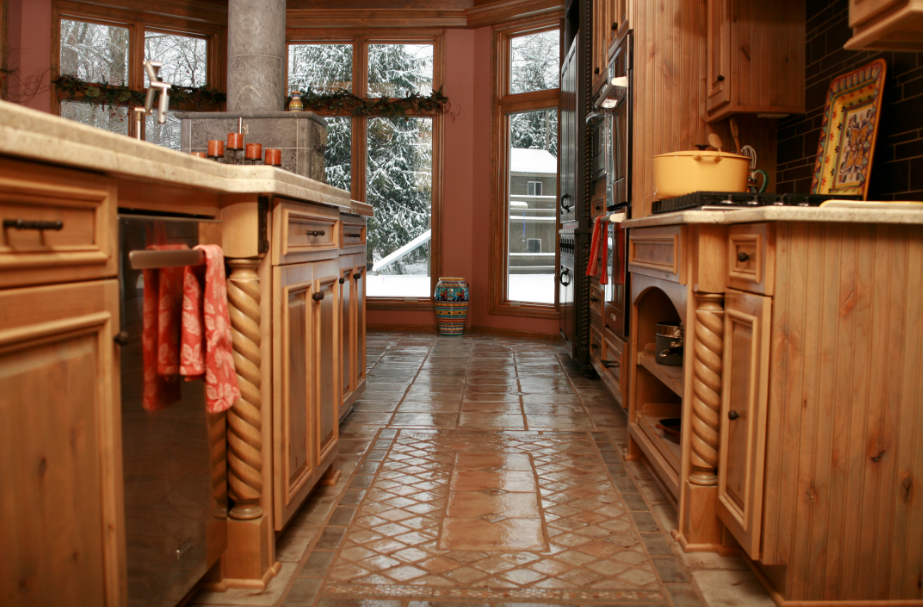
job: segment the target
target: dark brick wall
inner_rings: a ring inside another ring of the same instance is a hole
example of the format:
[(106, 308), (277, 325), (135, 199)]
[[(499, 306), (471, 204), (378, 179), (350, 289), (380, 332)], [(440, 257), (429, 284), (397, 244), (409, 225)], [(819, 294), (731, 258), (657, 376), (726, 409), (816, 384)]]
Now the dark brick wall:
[(877, 140), (868, 194), (869, 200), (923, 200), (923, 53), (905, 53), (844, 50), (843, 46), (853, 33), (848, 24), (848, 0), (806, 0), (806, 114), (778, 121), (777, 192), (809, 192), (819, 139), (826, 94), (830, 83), (836, 77), (882, 56), (887, 61), (887, 73)]

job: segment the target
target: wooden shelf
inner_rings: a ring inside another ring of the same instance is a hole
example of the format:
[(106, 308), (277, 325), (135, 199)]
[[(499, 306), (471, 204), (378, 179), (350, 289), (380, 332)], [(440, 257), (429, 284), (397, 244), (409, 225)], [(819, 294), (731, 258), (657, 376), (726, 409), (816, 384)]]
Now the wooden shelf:
[(683, 398), (684, 386), (684, 366), (670, 366), (658, 364), (655, 360), (654, 355), (647, 352), (642, 352), (638, 354), (638, 363), (648, 371), (672, 391), (681, 398)]
[(663, 431), (656, 428), (656, 425), (670, 416), (660, 415), (646, 415), (642, 413), (637, 416), (638, 426), (642, 429), (672, 468), (674, 472), (678, 475), (681, 467), (681, 448), (679, 444), (673, 442), (664, 435)]
[(664, 456), (662, 449), (668, 449), (663, 443), (667, 441), (660, 439), (656, 444), (639, 423), (629, 423), (629, 433), (644, 454), (656, 478), (664, 489), (668, 497), (675, 507), (678, 506), (680, 493), (679, 474)]

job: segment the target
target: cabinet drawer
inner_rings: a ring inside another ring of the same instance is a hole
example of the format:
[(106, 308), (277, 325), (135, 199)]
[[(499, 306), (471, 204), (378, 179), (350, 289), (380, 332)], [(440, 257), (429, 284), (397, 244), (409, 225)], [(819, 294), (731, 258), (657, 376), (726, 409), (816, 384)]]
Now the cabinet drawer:
[(591, 314), (599, 317), (600, 321), (604, 318), (605, 310), (605, 295), (602, 287), (595, 280), (590, 284), (589, 305)]
[(684, 244), (684, 231), (683, 226), (667, 226), (669, 227), (637, 228), (629, 231), (629, 244), (628, 259), (630, 271), (685, 284), (686, 280), (684, 262), (682, 253)]
[(8, 160), (0, 161), (0, 219), (4, 223), (0, 229), (0, 287), (20, 286), (108, 277), (116, 275), (117, 191), (114, 181), (96, 175)]
[(275, 206), (273, 221), (274, 225), (273, 236), (273, 263), (276, 265), (317, 259), (316, 252), (334, 251), (339, 248), (341, 239), (340, 232), (339, 210), (319, 206), (289, 202), (283, 202)]
[(602, 335), (603, 340), (601, 366), (601, 376), (606, 386), (621, 406), (625, 407), (627, 402), (627, 385), (623, 382), (623, 378), (627, 377), (627, 344), (609, 331), (604, 331)]
[(773, 224), (746, 224), (731, 226), (728, 231), (727, 253), (728, 257), (728, 286), (745, 291), (766, 295), (772, 295), (774, 284), (775, 233)]
[(353, 220), (341, 217), (341, 247), (358, 246), (365, 245), (367, 240), (367, 230), (365, 222), (357, 222)]

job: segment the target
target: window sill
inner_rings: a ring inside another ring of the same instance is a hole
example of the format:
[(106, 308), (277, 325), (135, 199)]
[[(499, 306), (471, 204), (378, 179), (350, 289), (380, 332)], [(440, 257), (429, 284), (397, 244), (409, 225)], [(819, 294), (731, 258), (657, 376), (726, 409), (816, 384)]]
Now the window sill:
[(435, 309), (432, 298), (419, 298), (415, 301), (409, 301), (399, 298), (379, 298), (367, 297), (366, 302), (366, 310), (390, 310), (413, 311), (434, 311)]
[(492, 315), (500, 315), (549, 319), (557, 320), (559, 317), (559, 313), (556, 307), (550, 304), (532, 304), (512, 305), (509, 301), (504, 303), (490, 306), (488, 313)]

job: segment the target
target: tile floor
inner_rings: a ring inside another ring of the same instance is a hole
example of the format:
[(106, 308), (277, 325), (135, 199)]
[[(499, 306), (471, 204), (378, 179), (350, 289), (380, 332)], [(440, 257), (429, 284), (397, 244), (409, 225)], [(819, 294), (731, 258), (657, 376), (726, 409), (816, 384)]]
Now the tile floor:
[(424, 334), (370, 333), (367, 346), (368, 388), (340, 429), (340, 458), (335, 465), (344, 473), (337, 486), (317, 489), (276, 542), (282, 572), (265, 591), (240, 590), (196, 595), (193, 605), (444, 607), (468, 606), (523, 607), (538, 605), (632, 605), (687, 607), (773, 606), (771, 600), (741, 560), (704, 553), (684, 554), (668, 535), (676, 525), (675, 514), (643, 466), (623, 460), (620, 454), (627, 441), (626, 418), (598, 380), (585, 379), (559, 344), (476, 335), (453, 338)]

